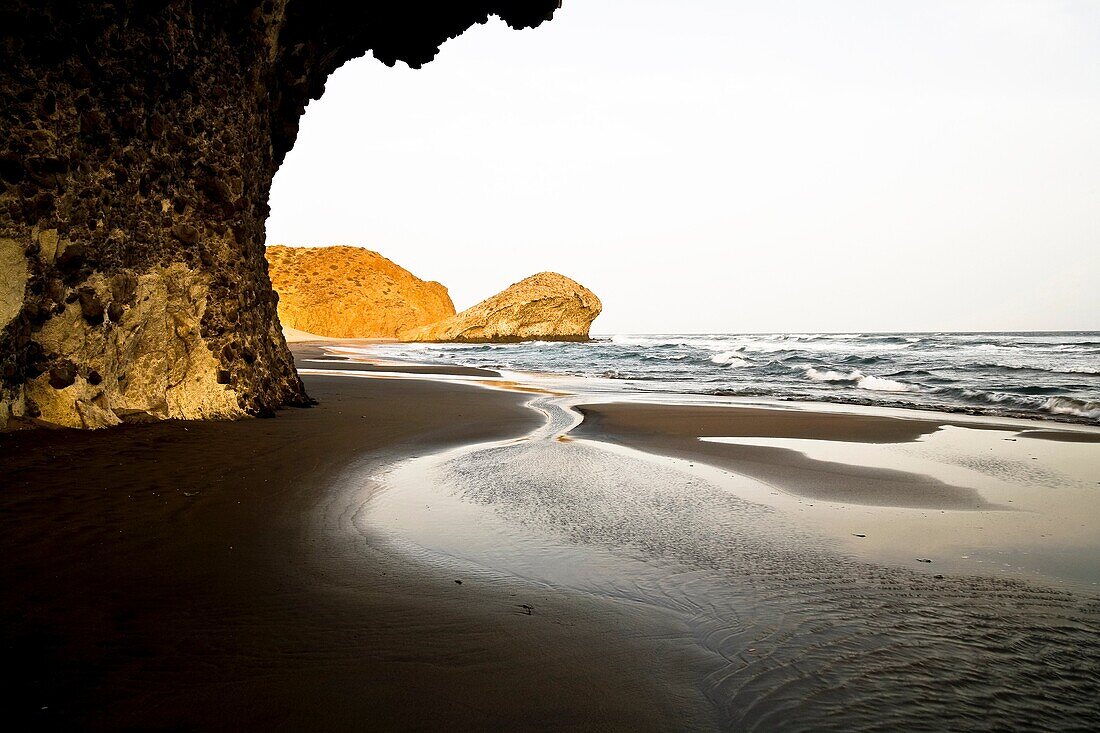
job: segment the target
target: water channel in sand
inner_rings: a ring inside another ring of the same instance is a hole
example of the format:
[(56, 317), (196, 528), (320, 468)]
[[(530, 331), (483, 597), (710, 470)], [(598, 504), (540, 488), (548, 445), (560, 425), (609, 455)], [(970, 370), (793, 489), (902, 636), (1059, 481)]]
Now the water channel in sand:
[[(408, 460), (361, 482), (385, 487), (360, 505), (355, 524), (395, 553), (496, 583), (534, 583), (563, 595), (580, 594), (627, 606), (646, 618), (645, 632), (622, 628), (623, 644), (652, 644), (655, 636), (691, 648), (692, 674), (727, 726), (801, 729), (1027, 725), (1085, 726), (1100, 713), (1100, 605), (1094, 592), (1074, 586), (1075, 592), (988, 574), (991, 567), (952, 562), (909, 568), (906, 543), (921, 538), (928, 553), (963, 554), (949, 539), (953, 524), (981, 520), (998, 533), (1032, 511), (998, 511), (945, 513), (878, 507), (810, 506), (816, 504), (750, 478), (695, 463), (566, 436), (581, 418), (571, 407), (589, 400), (576, 396), (541, 395), (528, 404), (546, 416), (545, 426), (519, 439), (471, 446)], [(867, 454), (883, 446), (810, 446), (799, 443), (798, 451), (827, 451), (829, 460), (895, 460)], [(911, 468), (928, 467), (959, 435), (947, 434), (938, 444), (905, 444)], [(998, 500), (1025, 495), (989, 466), (1006, 466), (1002, 456), (987, 464), (982, 491), (999, 491)], [(883, 518), (884, 536), (860, 548), (851, 535)], [(1015, 576), (1047, 567), (1013, 566)], [(982, 474), (982, 464), (954, 467)]]

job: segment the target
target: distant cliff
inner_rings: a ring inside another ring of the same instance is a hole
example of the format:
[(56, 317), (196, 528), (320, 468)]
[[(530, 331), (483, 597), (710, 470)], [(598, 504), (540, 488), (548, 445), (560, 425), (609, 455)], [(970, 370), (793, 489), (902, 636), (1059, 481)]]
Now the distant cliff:
[(341, 246), (310, 248), (275, 245), (267, 248), (270, 280), (279, 297), (278, 314), (283, 326), (323, 336), (347, 338), (394, 338), (400, 332), (445, 319), (456, 313), (446, 287), (437, 282), (423, 280), (378, 253), (358, 247)]
[(550, 340), (583, 341), (588, 339), (590, 324), (602, 311), (602, 304), (595, 294), (575, 281), (557, 273), (543, 271), (512, 285), (505, 290), (446, 320), (400, 333), (398, 337), (404, 341), (448, 342), (509, 342), (529, 340)]

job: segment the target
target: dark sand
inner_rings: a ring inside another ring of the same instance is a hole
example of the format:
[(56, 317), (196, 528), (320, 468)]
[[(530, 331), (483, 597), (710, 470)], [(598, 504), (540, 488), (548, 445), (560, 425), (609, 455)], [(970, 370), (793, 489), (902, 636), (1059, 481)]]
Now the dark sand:
[[(744, 437), (840, 441), (869, 444), (910, 442), (933, 433), (954, 421), (790, 409), (622, 403), (579, 405), (585, 421), (570, 434), (621, 444), (660, 455), (697, 460), (778, 486), (791, 493), (815, 499), (855, 504), (951, 510), (1009, 509), (986, 501), (974, 488), (952, 485), (923, 474), (819, 460), (787, 448), (700, 441), (700, 437)], [(1027, 437), (1084, 442), (1095, 435), (1069, 431), (1045, 430), (1026, 432)], [(1004, 425), (981, 425), (984, 429), (1018, 432)]]
[[(1045, 727), (1060, 717), (1074, 725), (1099, 713), (1096, 600), (993, 579), (938, 575), (941, 565), (898, 568), (863, 562), (814, 543), (786, 517), (673, 467), (605, 453), (583, 441), (558, 441), (572, 417), (550, 394), (533, 410), (523, 394), (443, 381), (371, 378), (370, 369), (358, 376), (307, 375), (317, 408), (283, 411), (276, 419), (220, 423), (170, 423), (93, 432), (57, 431), (0, 436), (0, 636), (9, 670), (3, 696), (6, 721), (18, 729), (319, 729), (556, 728), (651, 729), (890, 727), (907, 721), (981, 728), (989, 721)], [(971, 508), (976, 492), (923, 476), (810, 459), (793, 450), (699, 442), (698, 435), (817, 439), (877, 444), (916, 440), (949, 423), (805, 411), (610, 404), (586, 406), (584, 423), (569, 434), (723, 465), (851, 500)], [(382, 487), (373, 474), (416, 457), (398, 484)], [(423, 534), (425, 552), (402, 552), (401, 534)], [(393, 512), (404, 500), (406, 528), (387, 524)], [(319, 358), (320, 348), (302, 344), (298, 358)], [(472, 451), (452, 458), (438, 452), (461, 445)], [(350, 363), (331, 359), (320, 365), (345, 371)], [(481, 559), (439, 553), (482, 551)], [(1055, 428), (1036, 436), (1050, 447)]]
[[(610, 444), (599, 424), (577, 427), (572, 405), (589, 397), (544, 395), (531, 401), (547, 422), (521, 439), (472, 446), (407, 462), (384, 477), (388, 490), (363, 506), (362, 528), (394, 540), (409, 556), (430, 565), (468, 564), (507, 577), (531, 578), (563, 593), (622, 602), (649, 611), (648, 626), (624, 625), (614, 632), (620, 644), (645, 646), (648, 639), (667, 639), (672, 650), (701, 652), (679, 657), (716, 712), (720, 726), (730, 730), (877, 730), (1070, 729), (1090, 726), (1100, 714), (1100, 611), (1095, 590), (1081, 594), (1052, 589), (1060, 547), (1088, 561), (1073, 577), (1096, 578), (1097, 536), (1081, 536), (1093, 489), (1043, 472), (1093, 450), (1089, 445), (1011, 439), (1016, 432), (947, 426), (917, 443), (839, 441), (836, 437), (911, 441), (936, 424), (858, 415), (857, 419), (797, 409), (716, 411), (706, 407), (645, 406), (647, 441), (660, 453), (680, 429), (691, 441), (708, 415), (718, 436), (739, 425), (746, 440), (784, 441), (784, 434), (833, 436), (834, 440), (803, 440), (837, 455), (836, 468), (803, 464), (820, 474), (899, 461), (920, 503), (937, 498), (936, 474), (975, 480), (973, 489), (1022, 511), (942, 511), (798, 499), (737, 473)], [(981, 471), (934, 459), (974, 460)], [(672, 729), (697, 729), (699, 725), (672, 723)], [(997, 478), (1006, 467), (1023, 472)], [(795, 443), (812, 457), (817, 449)]]
[[(380, 728), (624, 726), (642, 729), (708, 725), (710, 712), (664, 658), (615, 643), (612, 631), (632, 622), (606, 604), (565, 598), (548, 587), (484, 585), (391, 556), (351, 529), (347, 496), (333, 490), (341, 478), (401, 458), (464, 443), (520, 435), (539, 423), (538, 415), (521, 407), (523, 396), (475, 387), (429, 382), (312, 376), (305, 379), (317, 408), (281, 412), (276, 419), (220, 423), (169, 423), (90, 432), (37, 432), (0, 436), (0, 637), (8, 673), (3, 692), (5, 723), (15, 729), (375, 729)], [(530, 616), (519, 604), (535, 606)]]
[(1033, 439), (1048, 440), (1062, 442), (1100, 443), (1100, 432), (1074, 432), (1063, 430), (1026, 430), (1019, 433), (1020, 436)]

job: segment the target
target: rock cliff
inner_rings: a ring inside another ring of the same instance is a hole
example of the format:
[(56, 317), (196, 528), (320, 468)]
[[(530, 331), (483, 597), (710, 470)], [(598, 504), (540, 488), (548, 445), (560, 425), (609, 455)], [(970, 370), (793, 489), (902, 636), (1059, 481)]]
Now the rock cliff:
[(594, 293), (570, 278), (551, 272), (542, 272), (512, 285), (505, 290), (446, 320), (399, 334), (400, 340), (438, 342), (510, 342), (530, 340), (588, 341), (590, 324), (601, 312), (602, 304)]
[(267, 248), (270, 279), (279, 296), (278, 315), (284, 326), (323, 336), (349, 338), (395, 338), (399, 332), (448, 318), (456, 313), (446, 288), (438, 282), (422, 280), (378, 253), (358, 247), (340, 246), (313, 248), (274, 245)]
[(387, 65), (402, 60), (417, 68), (434, 57), (441, 43), (495, 13), (517, 28), (535, 26), (552, 15), (560, 0), (461, 0), (429, 6), (384, 0), (334, 4), (301, 0), (5, 0), (0, 13), (0, 430), (39, 423), (87, 428), (157, 418), (221, 418), (269, 414), (277, 407), (309, 403), (280, 330), (264, 257), (264, 229), (271, 178), (294, 141), (305, 105), (322, 94), (327, 76), (346, 61), (371, 51)]

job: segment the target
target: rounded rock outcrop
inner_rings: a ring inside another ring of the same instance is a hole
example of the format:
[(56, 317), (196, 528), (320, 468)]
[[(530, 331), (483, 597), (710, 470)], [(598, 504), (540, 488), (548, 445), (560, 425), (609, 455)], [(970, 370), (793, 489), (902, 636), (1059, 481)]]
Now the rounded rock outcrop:
[(446, 287), (437, 282), (423, 280), (376, 252), (353, 246), (297, 247), (274, 245), (267, 248), (270, 279), (279, 296), (278, 315), (283, 326), (322, 336), (342, 338), (394, 338), (400, 332), (448, 318), (456, 313)]
[(602, 311), (602, 303), (592, 291), (568, 277), (552, 272), (542, 272), (514, 284), (503, 291), (452, 317), (430, 325), (406, 331), (398, 335), (401, 341), (442, 342), (514, 342), (531, 340), (588, 341), (591, 323)]

